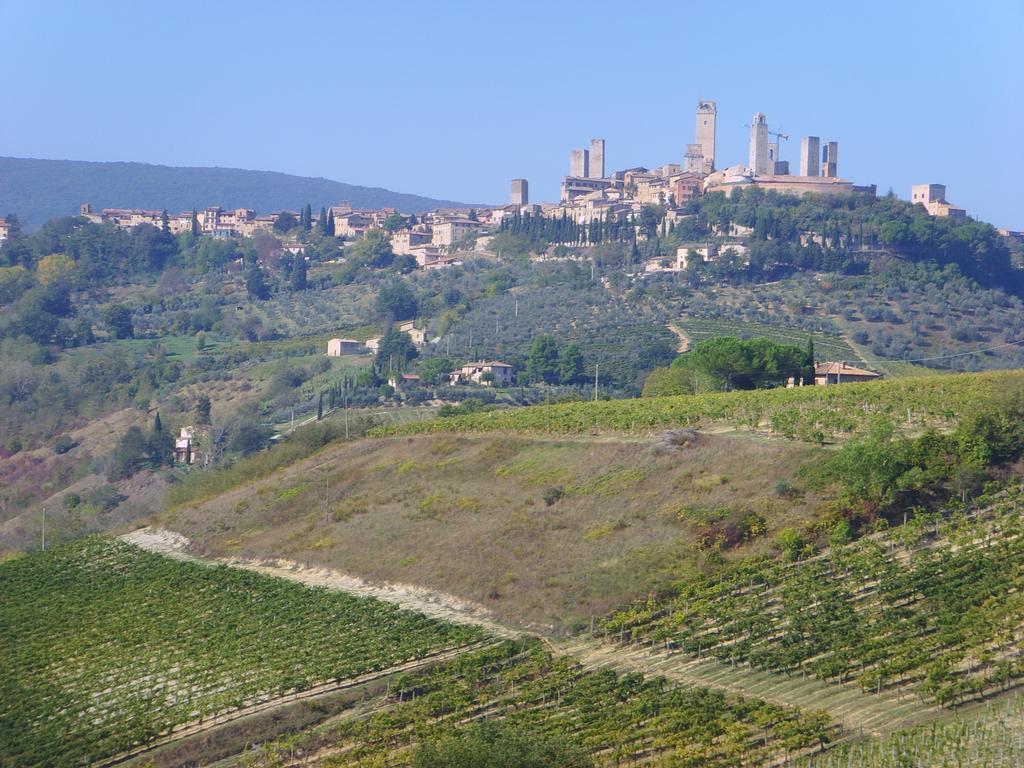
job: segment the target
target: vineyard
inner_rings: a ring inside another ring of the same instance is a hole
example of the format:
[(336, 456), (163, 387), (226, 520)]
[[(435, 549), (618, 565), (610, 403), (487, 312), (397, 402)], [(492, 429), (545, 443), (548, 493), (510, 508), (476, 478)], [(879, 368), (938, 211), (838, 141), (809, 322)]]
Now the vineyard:
[(617, 641), (642, 641), (698, 656), (709, 653), (724, 662), (790, 675), (812, 675), (831, 683), (856, 683), (866, 692), (888, 691), (947, 707), (992, 696), (1019, 684), (1024, 677), (1019, 631), (1024, 617), (1024, 489), (1016, 486), (975, 514), (923, 515), (886, 534), (864, 539), (801, 562), (762, 561), (740, 566), (718, 578), (686, 583), (669, 600), (642, 602), (605, 620), (603, 630)]
[(0, 564), (0, 756), (0, 766), (77, 766), (117, 754), (171, 732), (175, 727), (314, 686), (376, 671), (483, 639), (478, 628), (441, 623), (382, 602), (311, 588), (237, 569), (182, 562), (146, 552), (119, 541), (94, 537)]
[(720, 336), (731, 336), (743, 339), (762, 338), (781, 344), (793, 345), (803, 349), (807, 342), (808, 338), (812, 338), (817, 359), (821, 361), (857, 361), (861, 357), (840, 337), (794, 328), (731, 320), (717, 320), (687, 317), (677, 322), (680, 327), (694, 345), (709, 338)]
[(1007, 371), (976, 374), (940, 375), (827, 387), (821, 386), (608, 401), (566, 403), (482, 412), (416, 423), (380, 432), (384, 434), (443, 432), (469, 433), (499, 431), (565, 435), (604, 431), (642, 434), (679, 426), (705, 428), (715, 425), (764, 429), (785, 436), (818, 441), (864, 429), (874, 414), (889, 416), (896, 424), (911, 431), (929, 426), (947, 427), (962, 414), (998, 402), (1024, 386), (1024, 371)]
[(662, 678), (645, 678), (637, 673), (619, 676), (610, 671), (584, 672), (571, 658), (551, 656), (537, 641), (509, 642), (465, 655), (437, 670), (403, 677), (393, 683), (383, 710), (371, 717), (342, 720), (305, 735), (265, 746), (239, 759), (238, 764), (251, 768), (287, 765), (291, 755), (324, 753), (318, 764), (325, 767), (346, 766), (410, 765), (413, 746), (478, 720), (504, 718), (515, 728), (542, 734), (564, 736), (588, 750), (599, 765), (618, 765), (635, 762), (713, 768), (740, 765), (760, 765), (791, 750), (815, 748), (830, 740), (833, 730), (826, 717), (705, 689), (672, 687)]
[(1015, 696), (1007, 701), (989, 704), (982, 715), (970, 720), (958, 720), (951, 723), (930, 725), (896, 733), (879, 740), (838, 746), (835, 750), (796, 762), (800, 768), (905, 768), (921, 766), (932, 768), (1021, 768), (1024, 764), (1024, 699)]

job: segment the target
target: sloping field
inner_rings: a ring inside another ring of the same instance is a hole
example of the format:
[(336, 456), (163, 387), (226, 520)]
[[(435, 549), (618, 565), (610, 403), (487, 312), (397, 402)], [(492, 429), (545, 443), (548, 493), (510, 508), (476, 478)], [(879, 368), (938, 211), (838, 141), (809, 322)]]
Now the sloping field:
[(390, 695), (379, 703), (374, 717), (343, 718), (320, 728), (264, 746), (230, 764), (252, 766), (315, 764), (327, 768), (411, 765), (415, 746), (483, 721), (503, 720), (517, 731), (564, 738), (586, 750), (598, 766), (645, 764), (732, 768), (738, 765), (764, 765), (779, 761), (788, 753), (816, 748), (835, 734), (826, 716), (712, 690), (678, 686), (663, 678), (582, 669), (572, 658), (550, 654), (535, 642), (509, 643), (466, 655), (436, 670), (404, 677), (392, 686)]
[(929, 426), (944, 428), (965, 412), (995, 404), (1024, 390), (1024, 370), (967, 374), (926, 376), (868, 383), (635, 399), (568, 403), (488, 411), (438, 419), (381, 431), (381, 434), (463, 433), (498, 432), (563, 435), (603, 432), (626, 434), (649, 434), (672, 427), (708, 428), (714, 426), (742, 427), (816, 441), (847, 434), (866, 428), (872, 415), (886, 415), (909, 432)]
[(310, 458), (194, 506), (171, 510), (159, 516), (158, 525), (189, 536), (197, 554), (246, 560), (286, 560), (328, 568), (363, 579), (421, 586), (481, 605), (509, 623), (540, 631), (590, 625), (591, 619), (706, 566), (702, 540), (713, 526), (732, 524), (744, 532), (725, 557), (768, 551), (778, 529), (799, 524), (815, 508), (816, 495), (784, 500), (775, 494), (775, 480), (794, 481), (797, 468), (822, 449), (794, 442), (751, 435), (700, 435), (684, 446), (643, 439), (545, 439), (496, 436), (430, 436), (376, 439), (331, 445)]
[(997, 695), (1024, 682), (1021, 634), (1024, 623), (1024, 514), (1024, 490), (1015, 486), (972, 515), (923, 516), (887, 534), (830, 549), (825, 555), (790, 564), (774, 561), (751, 563), (713, 580), (697, 580), (680, 586), (672, 597), (637, 604), (610, 617), (601, 627), (611, 639), (641, 639), (658, 647), (670, 646), (692, 656), (711, 655), (725, 663), (792, 675), (811, 675), (829, 683), (856, 683), (864, 692), (893, 694), (948, 708)]
[(240, 570), (173, 560), (112, 539), (90, 538), (0, 564), (0, 766), (77, 766), (106, 758), (223, 713), (260, 704), (279, 696), (377, 672), (481, 641), (486, 635), (476, 627), (443, 623), (378, 601), (300, 585)]

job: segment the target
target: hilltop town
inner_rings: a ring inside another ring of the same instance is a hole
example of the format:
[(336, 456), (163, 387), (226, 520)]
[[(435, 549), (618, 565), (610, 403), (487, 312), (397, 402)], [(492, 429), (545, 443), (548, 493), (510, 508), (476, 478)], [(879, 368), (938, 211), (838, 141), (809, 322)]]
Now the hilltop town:
[[(436, 209), (419, 215), (403, 213), (392, 207), (358, 210), (344, 202), (309, 213), (309, 222), (328, 235), (352, 241), (375, 229), (388, 231), (391, 250), (397, 256), (411, 256), (419, 269), (435, 269), (460, 263), (459, 245), (472, 245), (479, 234), (506, 226), (513, 218), (530, 217), (572, 222), (577, 244), (593, 243), (594, 223), (606, 228), (615, 223), (630, 225), (636, 240), (644, 241), (650, 233), (638, 223), (645, 207), (659, 207), (661, 235), (693, 215), (686, 204), (704, 195), (754, 189), (798, 197), (804, 195), (862, 195), (872, 198), (878, 193), (875, 184), (858, 184), (839, 175), (839, 142), (810, 135), (801, 138), (797, 168), (781, 157), (783, 143), (791, 137), (771, 128), (764, 112), (752, 115), (746, 162), (723, 165), (717, 154), (717, 103), (701, 98), (695, 109), (694, 142), (686, 145), (681, 163), (671, 162), (653, 167), (632, 167), (608, 172), (606, 165), (607, 150), (604, 138), (591, 139), (589, 147), (570, 150), (569, 173), (562, 178), (558, 202), (531, 202), (529, 180), (512, 179), (508, 204), (493, 207)], [(286, 210), (261, 213), (251, 208), (224, 209), (216, 205), (180, 212), (118, 208), (96, 209), (84, 202), (78, 214), (93, 223), (110, 223), (124, 231), (145, 223), (177, 235), (183, 232), (220, 239), (251, 238), (258, 232), (285, 234), (290, 230), (278, 220), (302, 221), (302, 211)], [(946, 187), (940, 183), (913, 184), (908, 198), (933, 216), (964, 219), (967, 211), (946, 199)], [(695, 253), (710, 262), (721, 249), (695, 242), (680, 249), (667, 267), (660, 258), (647, 265), (649, 270), (682, 269)], [(729, 233), (738, 239), (725, 245), (742, 258), (746, 250), (741, 239), (750, 229), (735, 225)], [(0, 243), (7, 237), (13, 224), (0, 220)], [(1022, 233), (1000, 228), (999, 234), (1021, 242)], [(302, 250), (301, 246), (288, 246), (294, 253)]]

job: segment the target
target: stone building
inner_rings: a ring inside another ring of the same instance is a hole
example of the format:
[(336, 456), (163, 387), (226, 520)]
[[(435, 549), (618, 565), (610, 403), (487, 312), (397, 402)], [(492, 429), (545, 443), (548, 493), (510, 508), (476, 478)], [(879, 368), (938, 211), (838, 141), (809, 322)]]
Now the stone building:
[(919, 184), (912, 186), (911, 197), (911, 203), (923, 205), (930, 215), (934, 216), (956, 218), (966, 218), (966, 210), (950, 203), (945, 199), (946, 187), (942, 184)]
[(605, 177), (605, 140), (602, 138), (591, 139), (587, 172), (586, 177), (601, 179)]
[(510, 200), (510, 204), (516, 206), (523, 206), (529, 204), (529, 194), (528, 181), (525, 179), (514, 179), (511, 181)]
[(801, 139), (800, 160), (800, 176), (813, 176), (815, 177), (819, 175), (819, 164), (820, 138), (817, 136), (806, 136)]
[(838, 178), (838, 172), (837, 166), (838, 156), (838, 142), (831, 141), (826, 143), (822, 149), (822, 163), (821, 170), (822, 176), (829, 178)]
[(589, 158), (590, 152), (586, 149), (572, 149), (570, 159), (570, 167), (569, 176), (577, 178), (589, 178)]
[(768, 129), (766, 117), (764, 113), (759, 112), (754, 114), (750, 128), (750, 135), (748, 155), (748, 169), (756, 176), (769, 174), (768, 141)]
[(708, 174), (715, 170), (715, 155), (717, 106), (715, 101), (709, 100), (699, 100), (697, 105), (696, 116), (695, 143), (700, 146), (700, 152), (702, 167), (698, 169), (694, 168), (687, 168), (687, 170)]

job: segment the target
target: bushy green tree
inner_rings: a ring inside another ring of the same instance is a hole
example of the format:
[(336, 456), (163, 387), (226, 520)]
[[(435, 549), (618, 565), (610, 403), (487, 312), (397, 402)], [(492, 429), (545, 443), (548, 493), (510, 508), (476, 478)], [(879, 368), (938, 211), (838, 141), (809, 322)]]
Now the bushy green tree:
[(276, 218), (273, 225), (274, 230), (281, 233), (288, 233), (300, 225), (294, 214), (289, 211), (283, 211)]
[(778, 344), (765, 339), (742, 340), (732, 337), (715, 337), (699, 343), (691, 350), (681, 355), (672, 363), (673, 367), (687, 368), (716, 382), (715, 389), (752, 389), (765, 386), (783, 384), (788, 377), (800, 375), (804, 353), (795, 346)]
[(253, 262), (248, 269), (246, 279), (246, 288), (249, 295), (252, 299), (264, 300), (270, 298), (270, 289), (267, 283), (263, 272), (258, 263)]
[(106, 307), (103, 312), (103, 318), (108, 330), (113, 337), (117, 339), (124, 339), (133, 338), (134, 334), (134, 329), (131, 309), (127, 306), (123, 304), (111, 304)]
[(385, 230), (375, 228), (369, 230), (357, 241), (346, 249), (345, 256), (347, 261), (354, 266), (378, 269), (388, 267), (394, 259), (388, 234)]
[(394, 279), (381, 288), (378, 293), (376, 303), (378, 311), (382, 317), (394, 320), (407, 320), (415, 317), (417, 310), (417, 300), (406, 284), (399, 279)]
[(416, 357), (418, 353), (408, 333), (401, 332), (393, 328), (380, 339), (376, 360), (377, 369), (383, 373), (390, 371), (403, 371), (408, 363)]
[(559, 355), (557, 341), (547, 333), (536, 336), (531, 346), (526, 365), (526, 371), (528, 378), (532, 381), (553, 384), (559, 382)]
[(438, 356), (428, 358), (422, 361), (419, 365), (419, 373), (421, 380), (424, 384), (433, 385), (443, 383), (446, 379), (448, 373), (455, 369), (455, 364), (450, 358)]
[(579, 383), (583, 380), (584, 370), (584, 359), (581, 351), (578, 345), (574, 343), (569, 343), (561, 352), (559, 359), (559, 379), (561, 384), (575, 384)]
[(292, 268), (290, 278), (291, 290), (300, 291), (307, 289), (307, 266), (304, 254), (298, 253), (293, 256)]

